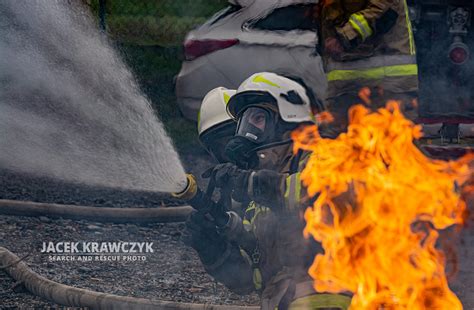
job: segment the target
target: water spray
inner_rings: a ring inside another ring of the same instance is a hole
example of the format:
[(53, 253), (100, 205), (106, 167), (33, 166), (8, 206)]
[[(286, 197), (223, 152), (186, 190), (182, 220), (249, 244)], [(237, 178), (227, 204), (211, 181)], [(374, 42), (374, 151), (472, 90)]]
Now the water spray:
[(79, 1), (49, 1), (3, 0), (0, 4), (0, 81), (9, 87), (0, 88), (0, 168), (85, 185), (139, 191), (168, 193), (180, 190), (185, 176), (185, 171), (163, 125), (156, 116), (148, 99), (142, 93), (133, 75), (118, 53), (97, 29), (96, 22)]

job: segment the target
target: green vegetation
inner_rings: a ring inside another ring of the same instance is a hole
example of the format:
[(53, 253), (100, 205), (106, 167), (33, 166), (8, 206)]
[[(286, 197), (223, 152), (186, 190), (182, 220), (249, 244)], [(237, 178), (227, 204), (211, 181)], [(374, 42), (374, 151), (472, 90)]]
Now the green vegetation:
[[(196, 130), (196, 124), (183, 118), (176, 102), (173, 80), (180, 70), (182, 57), (182, 43), (186, 34), (194, 27), (199, 25), (228, 4), (226, 0), (107, 0), (106, 5), (106, 17), (107, 33), (117, 45), (124, 58), (133, 71), (142, 89), (151, 102), (153, 107), (173, 140), (179, 152), (184, 153), (191, 151), (198, 145)], [(99, 7), (99, 0), (82, 0), (90, 7), (94, 15), (98, 17)]]
[[(227, 0), (107, 0), (107, 5), (106, 10), (108, 15), (150, 16), (149, 15), (158, 17), (169, 16), (192, 17), (208, 17), (225, 6), (227, 4)], [(97, 13), (99, 6), (99, 0), (82, 0), (85, 2)]]
[(157, 45), (165, 47), (171, 47), (181, 45), (185, 36), (189, 30), (203, 23), (207, 19), (200, 17), (185, 17), (167, 16), (161, 17), (147, 16), (141, 17), (118, 15), (116, 16), (110, 16), (107, 21), (108, 32), (114, 40), (121, 42), (125, 42), (138, 45)]

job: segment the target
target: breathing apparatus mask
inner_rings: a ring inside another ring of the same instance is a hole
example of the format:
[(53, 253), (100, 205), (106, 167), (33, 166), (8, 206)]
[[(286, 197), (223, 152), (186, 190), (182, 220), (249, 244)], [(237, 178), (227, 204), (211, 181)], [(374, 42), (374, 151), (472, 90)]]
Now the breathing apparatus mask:
[(281, 120), (276, 109), (269, 104), (263, 104), (258, 106), (250, 106), (242, 112), (241, 116), (238, 121), (235, 136), (230, 139), (225, 149), (225, 153), (229, 159), (234, 162), (240, 167), (244, 169), (249, 169), (256, 168), (259, 163), (257, 152), (275, 146), (291, 143), (291, 140), (282, 141), (283, 132), (294, 129), (295, 125), (286, 123)]
[(264, 165), (271, 164), (277, 159), (279, 151), (275, 146), (282, 146), (281, 151), (284, 152), (285, 146), (292, 142), (287, 132), (293, 130), (301, 124), (307, 122), (313, 122), (313, 115), (311, 107), (312, 99), (311, 92), (301, 82), (270, 72), (260, 72), (252, 75), (243, 82), (229, 101), (227, 107), (227, 111), (234, 120), (238, 120), (236, 134), (228, 143), (225, 150), (226, 156), (243, 169), (252, 169), (259, 166), (259, 156), (267, 155), (259, 152), (265, 150), (271, 157), (266, 156)]

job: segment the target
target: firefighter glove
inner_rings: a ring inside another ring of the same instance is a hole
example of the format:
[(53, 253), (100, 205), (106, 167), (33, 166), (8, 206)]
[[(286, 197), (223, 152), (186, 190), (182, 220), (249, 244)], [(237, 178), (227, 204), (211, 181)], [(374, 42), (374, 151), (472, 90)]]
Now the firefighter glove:
[(235, 165), (230, 163), (226, 163), (217, 165), (213, 168), (211, 173), (211, 177), (214, 177), (215, 183), (217, 187), (222, 188), (231, 188), (233, 192), (234, 199), (238, 201), (242, 201), (248, 197), (248, 185), (249, 179), (253, 171), (251, 170), (244, 170), (239, 168)]
[(228, 243), (226, 237), (218, 233), (215, 223), (207, 217), (202, 212), (192, 211), (187, 219), (185, 229), (183, 233), (183, 240), (186, 245), (190, 246), (196, 250), (200, 257), (202, 262), (206, 265), (213, 264), (225, 251)]

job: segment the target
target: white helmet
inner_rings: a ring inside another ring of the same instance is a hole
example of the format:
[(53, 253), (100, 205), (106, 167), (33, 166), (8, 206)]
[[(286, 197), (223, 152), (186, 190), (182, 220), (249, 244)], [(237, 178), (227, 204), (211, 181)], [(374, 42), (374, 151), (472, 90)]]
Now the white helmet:
[(237, 92), (235, 90), (227, 89), (223, 87), (218, 87), (213, 89), (207, 93), (202, 102), (198, 115), (198, 131), (199, 137), (207, 130), (215, 126), (223, 123), (228, 121), (232, 121), (232, 119), (228, 114), (226, 110), (227, 105), (232, 96)]
[(314, 117), (311, 108), (311, 99), (304, 86), (293, 80), (277, 74), (268, 72), (263, 72), (254, 74), (244, 81), (239, 87), (235, 95), (230, 100), (227, 106), (227, 110), (230, 116), (236, 120), (246, 107), (263, 102), (276, 103), (280, 115), (284, 122), (297, 123), (309, 121), (313, 121)]
[(200, 141), (208, 151), (217, 161), (222, 162), (228, 161), (224, 153), (225, 146), (230, 138), (234, 135), (236, 127), (236, 123), (228, 114), (226, 108), (227, 104), (236, 91), (222, 87), (218, 87), (210, 91), (204, 98), (198, 114), (198, 132)]

